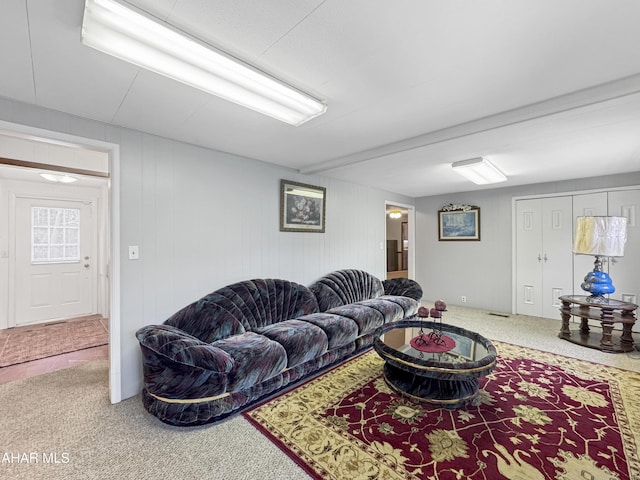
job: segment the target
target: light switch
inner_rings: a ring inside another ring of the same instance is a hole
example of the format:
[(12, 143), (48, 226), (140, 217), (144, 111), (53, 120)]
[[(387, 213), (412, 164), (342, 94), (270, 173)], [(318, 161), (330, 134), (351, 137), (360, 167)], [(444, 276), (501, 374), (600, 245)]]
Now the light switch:
[(139, 258), (139, 247), (137, 246), (129, 246), (128, 249), (128, 256), (129, 260), (138, 260)]

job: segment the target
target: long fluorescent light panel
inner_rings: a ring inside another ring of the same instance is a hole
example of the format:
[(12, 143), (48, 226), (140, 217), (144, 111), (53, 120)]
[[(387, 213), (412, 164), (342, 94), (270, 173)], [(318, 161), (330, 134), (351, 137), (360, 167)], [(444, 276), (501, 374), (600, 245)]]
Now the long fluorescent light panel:
[(290, 124), (296, 126), (324, 113), (327, 107), (324, 103), (278, 80), (239, 60), (196, 39), (186, 35), (133, 8), (112, 0), (86, 0), (82, 30), (82, 42), (88, 46), (144, 68)]

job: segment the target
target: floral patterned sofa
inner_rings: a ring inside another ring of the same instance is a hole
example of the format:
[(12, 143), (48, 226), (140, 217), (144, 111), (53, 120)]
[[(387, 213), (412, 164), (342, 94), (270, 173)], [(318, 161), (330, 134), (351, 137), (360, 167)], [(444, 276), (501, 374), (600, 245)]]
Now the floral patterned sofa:
[[(358, 270), (341, 270), (326, 275), (308, 287), (291, 281), (275, 279), (254, 279), (230, 285), (209, 294), (178, 311), (162, 324), (145, 326), (136, 332), (143, 356), (144, 387), (141, 395), (145, 408), (165, 423), (181, 426), (201, 425), (218, 421), (283, 388), (288, 385), (370, 346), (375, 329), (385, 323), (414, 317), (419, 307), (419, 299), (401, 295), (386, 295), (381, 281), (368, 273)], [(410, 292), (415, 296), (422, 292), (416, 282)]]

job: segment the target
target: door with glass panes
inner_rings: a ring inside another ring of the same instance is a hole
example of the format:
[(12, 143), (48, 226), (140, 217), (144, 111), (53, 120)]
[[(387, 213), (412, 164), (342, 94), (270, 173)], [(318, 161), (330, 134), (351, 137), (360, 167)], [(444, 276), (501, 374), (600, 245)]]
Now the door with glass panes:
[(97, 253), (96, 242), (96, 222), (91, 201), (64, 200), (18, 197), (16, 201), (15, 216), (15, 254), (14, 312), (12, 326), (31, 324), (91, 314), (96, 312), (96, 274), (95, 261)]

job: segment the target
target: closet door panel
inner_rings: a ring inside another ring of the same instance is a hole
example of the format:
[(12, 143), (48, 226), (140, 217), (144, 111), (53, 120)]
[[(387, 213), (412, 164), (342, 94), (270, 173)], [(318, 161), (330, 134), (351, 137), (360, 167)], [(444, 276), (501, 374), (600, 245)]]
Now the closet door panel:
[(610, 297), (637, 304), (640, 299), (640, 189), (636, 190), (625, 190), (609, 192), (608, 197), (609, 215), (616, 216), (623, 216), (627, 218), (627, 240), (624, 252), (624, 257), (612, 259), (609, 263), (609, 272), (616, 290)]
[(542, 219), (542, 199), (516, 200), (516, 313), (527, 315), (541, 315), (542, 307)]
[(558, 296), (571, 294), (573, 287), (573, 269), (572, 246), (573, 231), (572, 200), (571, 196), (543, 198), (543, 234), (542, 289), (543, 287), (542, 309), (541, 316), (548, 318), (559, 318), (559, 309), (561, 305)]

